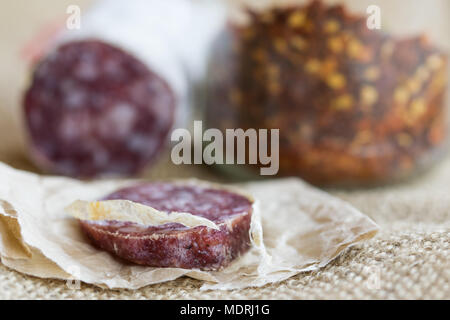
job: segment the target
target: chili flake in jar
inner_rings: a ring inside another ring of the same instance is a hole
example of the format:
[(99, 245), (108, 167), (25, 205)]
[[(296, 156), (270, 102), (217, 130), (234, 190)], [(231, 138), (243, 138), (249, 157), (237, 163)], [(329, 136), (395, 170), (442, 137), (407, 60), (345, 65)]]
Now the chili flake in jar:
[(230, 23), (216, 43), (211, 61), (206, 116), (208, 126), (223, 130), (230, 128), (280, 129), (280, 176), (299, 176), (312, 183), (320, 185), (375, 184), (403, 178), (428, 165), (441, 154), (446, 140), (446, 124), (447, 56), (433, 45), (424, 35), (401, 39), (380, 31), (367, 29), (366, 17), (350, 14), (343, 5), (328, 6), (320, 1), (313, 1), (306, 5), (272, 8), (263, 12), (248, 10), (249, 23), (243, 25)]

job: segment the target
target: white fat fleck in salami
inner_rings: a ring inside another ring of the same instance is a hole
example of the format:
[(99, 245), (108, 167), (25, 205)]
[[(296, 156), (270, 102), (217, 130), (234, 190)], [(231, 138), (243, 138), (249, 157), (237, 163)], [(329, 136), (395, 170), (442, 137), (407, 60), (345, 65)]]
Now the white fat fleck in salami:
[[(78, 212), (75, 216), (84, 220), (80, 220), (80, 225), (93, 244), (122, 258), (138, 264), (156, 267), (173, 267), (208, 270), (216, 270), (226, 266), (232, 261), (250, 249), (250, 228), (254, 201), (240, 194), (231, 191), (209, 187), (169, 183), (145, 183), (119, 190), (96, 203), (79, 202), (72, 205), (72, 212)], [(192, 217), (195, 216), (206, 219), (188, 219), (179, 221), (190, 222), (193, 227), (186, 226), (186, 223), (179, 223), (167, 220), (163, 213), (180, 212)], [(113, 211), (117, 209), (110, 201), (118, 201), (124, 211), (132, 203), (142, 205), (129, 210), (136, 211), (128, 214)], [(131, 214), (134, 222), (128, 221), (108, 220), (108, 214), (112, 217), (123, 217)], [(136, 218), (136, 213), (142, 209), (151, 216)], [(159, 223), (152, 225), (144, 225), (143, 221), (152, 221), (156, 217)], [(154, 217), (150, 210), (158, 210)], [(84, 210), (93, 206), (96, 210)], [(211, 222), (215, 226), (211, 227), (207, 222)], [(97, 206), (102, 206), (101, 210), (97, 210)]]

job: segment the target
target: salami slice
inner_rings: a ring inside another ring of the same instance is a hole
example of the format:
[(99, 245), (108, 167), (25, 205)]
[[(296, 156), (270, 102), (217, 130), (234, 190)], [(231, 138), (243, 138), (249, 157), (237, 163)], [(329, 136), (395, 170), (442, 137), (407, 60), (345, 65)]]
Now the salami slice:
[(94, 245), (129, 261), (142, 265), (157, 267), (174, 267), (190, 269), (216, 270), (228, 265), (233, 260), (250, 249), (250, 228), (252, 212), (252, 200), (242, 195), (226, 190), (189, 184), (159, 183), (147, 183), (122, 189), (108, 196), (104, 200), (128, 200), (149, 206), (155, 209), (166, 212), (185, 212), (211, 220), (218, 226), (219, 230), (202, 226), (190, 228), (178, 223), (169, 223), (157, 226), (146, 226), (130, 222), (116, 221), (80, 221), (82, 229)]
[(31, 155), (39, 167), (52, 173), (85, 178), (116, 175), (131, 175), (137, 173), (153, 160), (162, 146), (174, 122), (175, 96), (166, 82), (135, 57), (119, 48), (98, 40), (73, 41), (61, 46), (39, 63), (35, 69), (31, 85), (25, 96), (24, 105), (26, 122), (29, 132)]

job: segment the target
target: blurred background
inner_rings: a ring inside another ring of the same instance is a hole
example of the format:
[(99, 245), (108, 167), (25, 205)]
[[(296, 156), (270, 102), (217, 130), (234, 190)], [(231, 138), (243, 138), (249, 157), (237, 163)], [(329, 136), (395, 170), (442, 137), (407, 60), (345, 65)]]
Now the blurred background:
[[(93, 0), (43, 0), (37, 1), (15, 0), (13, 1), (2, 1), (0, 13), (0, 126), (0, 160), (17, 168), (35, 171), (39, 171), (28, 159), (26, 155), (25, 139), (22, 118), (21, 103), (22, 95), (30, 79), (32, 69), (27, 58), (27, 51), (35, 40), (53, 31), (56, 25), (67, 18), (66, 10), (69, 5), (79, 5), (83, 12), (92, 4)], [(401, 35), (408, 35), (420, 33), (425, 33), (440, 47), (446, 50), (450, 50), (450, 0), (434, 0), (430, 1), (416, 0), (380, 0), (376, 1), (346, 0), (327, 0), (326, 3), (345, 3), (353, 10), (364, 13), (369, 4), (378, 4), (382, 10), (382, 16), (383, 30), (389, 30)], [(187, 177), (196, 176), (213, 179), (218, 179), (213, 173), (197, 166), (181, 167), (173, 166), (167, 156), (162, 156), (156, 165), (146, 172), (144, 176), (153, 177)], [(308, 1), (262, 0), (227, 0), (231, 5), (240, 7), (244, 4), (257, 7), (263, 7), (274, 4), (295, 3), (302, 3)]]

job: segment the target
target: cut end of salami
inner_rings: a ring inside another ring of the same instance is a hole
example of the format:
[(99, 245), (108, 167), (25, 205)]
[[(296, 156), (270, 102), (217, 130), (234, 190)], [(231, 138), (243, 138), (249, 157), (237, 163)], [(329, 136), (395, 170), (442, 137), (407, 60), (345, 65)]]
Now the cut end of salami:
[(89, 178), (105, 176), (122, 176), (136, 174), (154, 159), (162, 147), (173, 124), (175, 108), (175, 96), (167, 83), (136, 58), (118, 48), (97, 40), (87, 40), (67, 43), (61, 46), (39, 63), (34, 72), (31, 85), (27, 91), (24, 99), (25, 119), (29, 133), (31, 156), (38, 166), (47, 172), (82, 178)]
[(167, 183), (147, 183), (122, 189), (107, 196), (104, 200), (127, 200), (142, 204), (164, 212), (185, 212), (211, 220), (218, 226), (219, 230), (202, 226), (190, 228), (178, 223), (171, 223), (155, 226), (146, 226), (136, 223), (121, 221), (94, 221), (80, 220), (81, 228), (94, 245), (130, 262), (153, 267), (172, 267), (189, 269), (216, 270), (223, 268), (235, 259), (249, 250), (251, 245), (250, 236), (250, 230), (253, 201), (242, 195), (226, 190), (189, 184)]

